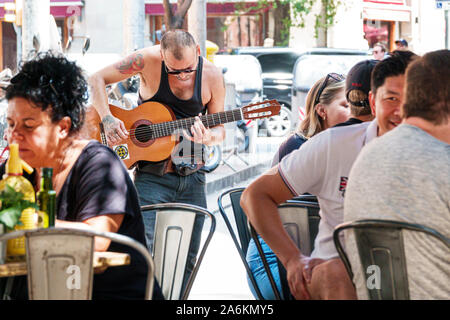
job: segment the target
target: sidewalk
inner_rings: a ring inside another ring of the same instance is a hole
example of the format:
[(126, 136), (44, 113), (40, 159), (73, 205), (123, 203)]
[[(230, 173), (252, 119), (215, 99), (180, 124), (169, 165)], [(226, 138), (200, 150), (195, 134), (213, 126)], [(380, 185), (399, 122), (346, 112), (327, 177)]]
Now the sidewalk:
[[(207, 174), (207, 202), (208, 208), (216, 217), (216, 230), (208, 247), (189, 296), (189, 300), (254, 300), (247, 283), (246, 272), (226, 226), (218, 210), (217, 201), (219, 195), (230, 188), (248, 186), (252, 181), (269, 168), (275, 151), (284, 138), (264, 138), (265, 142), (260, 144), (265, 152), (258, 150), (257, 156), (246, 155), (242, 156), (250, 165), (245, 164), (242, 160), (235, 156), (231, 156), (227, 161), (236, 171), (223, 164), (213, 172)], [(269, 139), (270, 143), (265, 140)]]

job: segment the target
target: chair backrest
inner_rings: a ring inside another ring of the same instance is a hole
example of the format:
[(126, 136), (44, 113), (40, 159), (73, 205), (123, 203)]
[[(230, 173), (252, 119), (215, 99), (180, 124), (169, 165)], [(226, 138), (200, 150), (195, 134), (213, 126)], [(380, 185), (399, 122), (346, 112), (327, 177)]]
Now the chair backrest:
[[(247, 218), (243, 210), (240, 205), (240, 199), (245, 188), (241, 187), (227, 190), (218, 197), (218, 205), (219, 211), (226, 225), (245, 268), (248, 276), (258, 297), (260, 300), (264, 299), (254, 277), (246, 260), (246, 256), (248, 249), (248, 247), (251, 237)], [(234, 221), (236, 228), (233, 227), (229, 219), (227, 212), (231, 212), (233, 215)], [(226, 210), (225, 202), (226, 203), (228, 197), (232, 210)], [(236, 236), (235, 229), (236, 229), (238, 236)]]
[[(317, 197), (313, 195), (309, 194), (301, 194), (303, 195), (299, 195), (292, 198), (293, 201), (306, 201), (311, 202), (318, 203)], [(290, 201), (292, 200), (288, 200), (288, 202)]]
[(286, 202), (279, 205), (278, 210), (285, 229), (292, 239), (300, 249), (303, 255), (309, 256), (314, 248), (314, 241), (317, 235), (320, 219), (319, 212), (320, 208), (318, 203), (314, 202), (295, 200), (289, 200)]
[[(141, 207), (142, 212), (150, 210), (155, 212), (156, 216), (154, 241), (153, 246), (153, 257), (155, 265), (155, 275), (161, 287), (164, 297), (168, 300), (186, 300), (188, 296), (206, 250), (214, 233), (216, 224), (214, 215), (206, 209), (194, 205), (179, 203), (163, 203), (159, 204), (147, 205)], [(194, 225), (196, 217), (204, 217), (210, 220), (210, 227), (206, 237), (200, 246), (199, 252), (191, 274), (186, 282), (184, 278), (186, 273), (186, 268), (191, 247)]]
[[(320, 208), (318, 202), (309, 201), (290, 200), (279, 205), (278, 210), (281, 220), (286, 231), (303, 254), (309, 256), (314, 248), (314, 240), (317, 235), (320, 219), (319, 212)], [(286, 271), (280, 261), (277, 259), (281, 288), (283, 292), (283, 298), (286, 300), (292, 299), (287, 281)], [(255, 241), (259, 253), (273, 290), (276, 297), (281, 297), (281, 294), (279, 293), (261, 246)], [(257, 234), (253, 227), (251, 227), (251, 235), (255, 240), (257, 238)], [(309, 197), (305, 200), (315, 200)]]
[(367, 289), (367, 296), (372, 300), (401, 300), (410, 299), (410, 295), (407, 272), (407, 266), (404, 249), (403, 236), (403, 231), (412, 231), (422, 233), (435, 238), (441, 241), (450, 249), (450, 240), (435, 230), (422, 225), (390, 220), (359, 220), (338, 225), (335, 229), (333, 236), (334, 243), (351, 279), (353, 279), (352, 267), (345, 251), (341, 243), (341, 236), (343, 231), (349, 229), (353, 230), (360, 265), (363, 270), (368, 270), (369, 266), (378, 266), (383, 276), (379, 278), (380, 282), (378, 288), (371, 288), (370, 290), (366, 284), (371, 274), (364, 272), (364, 282), (363, 286)]
[(88, 300), (92, 299), (93, 279), (93, 269), (94, 237), (102, 237), (131, 247), (142, 254), (147, 262), (148, 272), (147, 277), (145, 299), (150, 300), (152, 296), (154, 281), (154, 266), (153, 261), (145, 246), (127, 236), (109, 232), (99, 232), (88, 230), (69, 229), (63, 228), (50, 228), (46, 229), (25, 230), (8, 233), (0, 236), (0, 242), (24, 236), (26, 240), (26, 252), (28, 288), (29, 298), (33, 300)]

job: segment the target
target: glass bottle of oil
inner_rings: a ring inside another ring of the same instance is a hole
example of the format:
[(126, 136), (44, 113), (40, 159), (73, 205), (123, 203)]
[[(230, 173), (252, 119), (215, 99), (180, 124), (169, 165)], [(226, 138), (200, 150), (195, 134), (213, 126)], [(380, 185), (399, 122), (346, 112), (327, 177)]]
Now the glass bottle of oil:
[[(24, 167), (28, 172), (34, 170), (26, 164), (19, 156), (19, 148), (18, 144), (10, 144), (10, 154), (6, 166), (6, 172), (3, 178), (0, 182), (0, 191), (4, 190), (7, 185), (11, 186), (16, 192), (20, 192), (24, 195), (23, 199), (31, 202), (35, 202), (35, 194), (33, 186), (27, 179), (22, 176)], [(25, 241), (24, 237), (8, 240), (7, 245), (7, 260), (21, 260), (25, 255)], [(34, 208), (28, 208), (24, 210), (23, 209), (20, 220), (23, 225), (16, 225), (15, 230), (33, 229), (37, 227), (36, 213)]]
[(56, 207), (56, 193), (52, 186), (52, 180), (53, 168), (41, 168), (41, 176), (40, 189), (36, 196), (39, 208), (38, 227), (43, 228), (53, 227), (55, 225)]

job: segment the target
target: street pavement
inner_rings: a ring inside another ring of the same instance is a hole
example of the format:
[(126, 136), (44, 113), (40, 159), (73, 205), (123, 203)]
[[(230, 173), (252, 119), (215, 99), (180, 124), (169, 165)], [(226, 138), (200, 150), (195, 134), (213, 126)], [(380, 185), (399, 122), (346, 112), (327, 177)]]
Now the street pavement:
[[(247, 163), (235, 156), (230, 156), (227, 160), (231, 167), (223, 164), (206, 176), (207, 184), (207, 207), (214, 215), (216, 219), (216, 230), (208, 247), (189, 296), (189, 300), (254, 300), (247, 283), (246, 272), (226, 226), (218, 210), (217, 200), (219, 195), (225, 191), (234, 187), (246, 187), (263, 172), (269, 168), (274, 154), (285, 137), (278, 138), (258, 137), (255, 154), (240, 155)], [(232, 209), (226, 206), (226, 210)], [(206, 232), (202, 235), (206, 238)]]

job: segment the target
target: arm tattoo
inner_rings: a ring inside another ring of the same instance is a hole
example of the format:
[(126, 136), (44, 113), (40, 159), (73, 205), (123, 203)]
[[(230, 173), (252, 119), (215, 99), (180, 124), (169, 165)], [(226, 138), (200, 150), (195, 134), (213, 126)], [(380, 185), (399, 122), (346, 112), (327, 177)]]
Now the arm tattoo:
[(141, 71), (144, 67), (144, 59), (142, 55), (143, 54), (132, 54), (116, 64), (115, 66), (117, 70), (119, 70), (120, 73), (125, 74), (130, 74)]
[(113, 123), (114, 125), (114, 119), (111, 115), (107, 115), (102, 119), (102, 124), (103, 122), (104, 126), (109, 128)]

